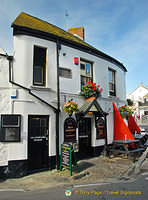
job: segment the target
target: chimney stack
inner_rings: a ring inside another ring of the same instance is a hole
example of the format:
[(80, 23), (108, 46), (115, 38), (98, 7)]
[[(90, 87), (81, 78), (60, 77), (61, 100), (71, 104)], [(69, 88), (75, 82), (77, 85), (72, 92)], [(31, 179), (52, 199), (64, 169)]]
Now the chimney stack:
[(84, 34), (84, 27), (80, 26), (82, 27), (70, 28), (69, 27), (68, 32), (74, 35), (83, 40), (85, 39)]

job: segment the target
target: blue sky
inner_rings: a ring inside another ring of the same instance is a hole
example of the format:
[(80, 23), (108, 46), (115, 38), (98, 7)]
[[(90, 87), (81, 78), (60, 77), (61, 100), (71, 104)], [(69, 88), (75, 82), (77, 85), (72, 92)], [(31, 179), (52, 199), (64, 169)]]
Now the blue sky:
[(13, 55), (13, 41), (11, 24), (20, 12), (25, 12), (38, 18), (42, 19), (58, 26), (61, 28), (66, 30), (66, 18), (65, 14), (67, 9), (69, 16), (69, 28), (84, 26), (85, 30), (85, 40), (98, 49), (120, 61), (127, 68), (126, 79), (126, 90), (128, 94), (139, 86), (140, 82), (142, 82), (144, 86), (148, 86), (148, 0), (0, 0), (0, 45), (9, 55)]

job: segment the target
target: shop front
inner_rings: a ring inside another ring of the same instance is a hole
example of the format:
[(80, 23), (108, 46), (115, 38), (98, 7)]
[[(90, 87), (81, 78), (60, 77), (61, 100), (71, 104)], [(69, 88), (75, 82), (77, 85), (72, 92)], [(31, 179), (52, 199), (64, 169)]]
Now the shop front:
[(77, 119), (78, 135), (79, 150), (78, 155), (79, 158), (86, 158), (99, 155), (104, 148), (105, 145), (107, 145), (107, 132), (106, 115), (107, 117), (108, 113), (104, 112), (100, 106), (98, 102), (95, 98), (91, 98), (84, 102), (76, 116)]

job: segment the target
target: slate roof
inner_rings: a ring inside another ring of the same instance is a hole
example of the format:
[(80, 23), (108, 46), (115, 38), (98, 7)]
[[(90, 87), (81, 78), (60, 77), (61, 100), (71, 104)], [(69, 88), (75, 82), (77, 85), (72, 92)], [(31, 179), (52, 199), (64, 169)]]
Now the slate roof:
[(23, 27), (29, 28), (34, 30), (38, 30), (44, 32), (52, 34), (56, 36), (58, 36), (66, 39), (71, 40), (78, 43), (82, 44), (91, 48), (95, 48), (85, 42), (79, 38), (78, 38), (66, 31), (54, 25), (42, 20), (35, 17), (29, 15), (23, 12), (18, 15), (18, 16), (14, 21), (12, 24), (12, 27), (18, 26)]
[[(114, 58), (100, 51), (79, 38), (64, 30), (56, 26), (45, 21), (32, 16), (23, 12), (18, 15), (18, 16), (13, 22), (11, 26), (15, 29), (13, 30), (21, 31), (23, 31), (21, 33), (17, 32), (17, 34), (21, 34), (22, 33), (27, 34), (27, 32), (30, 33), (37, 34), (39, 38), (42, 34), (42, 38), (44, 36), (49, 38), (54, 37), (52, 38), (60, 39), (60, 42), (63, 41), (68, 44), (68, 43), (74, 47), (78, 47), (82, 50), (92, 54), (103, 58), (113, 63), (118, 65), (120, 67), (125, 71), (127, 71), (123, 64)], [(14, 32), (15, 35), (15, 31)]]

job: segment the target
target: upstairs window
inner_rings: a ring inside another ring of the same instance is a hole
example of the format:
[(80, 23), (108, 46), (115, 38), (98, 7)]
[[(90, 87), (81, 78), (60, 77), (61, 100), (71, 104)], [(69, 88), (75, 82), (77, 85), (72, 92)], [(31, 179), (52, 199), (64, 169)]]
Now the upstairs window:
[(116, 96), (116, 92), (115, 87), (116, 89), (115, 80), (115, 71), (114, 71), (110, 69), (108, 71), (108, 75), (109, 89), (109, 95), (114, 96)]
[(84, 85), (86, 85), (88, 81), (89, 78), (92, 82), (92, 64), (88, 62), (84, 61), (81, 61), (80, 64), (80, 76), (81, 86)]
[(46, 80), (46, 48), (42, 48), (40, 47), (34, 46), (34, 55), (33, 70), (33, 85), (36, 85), (45, 86)]

